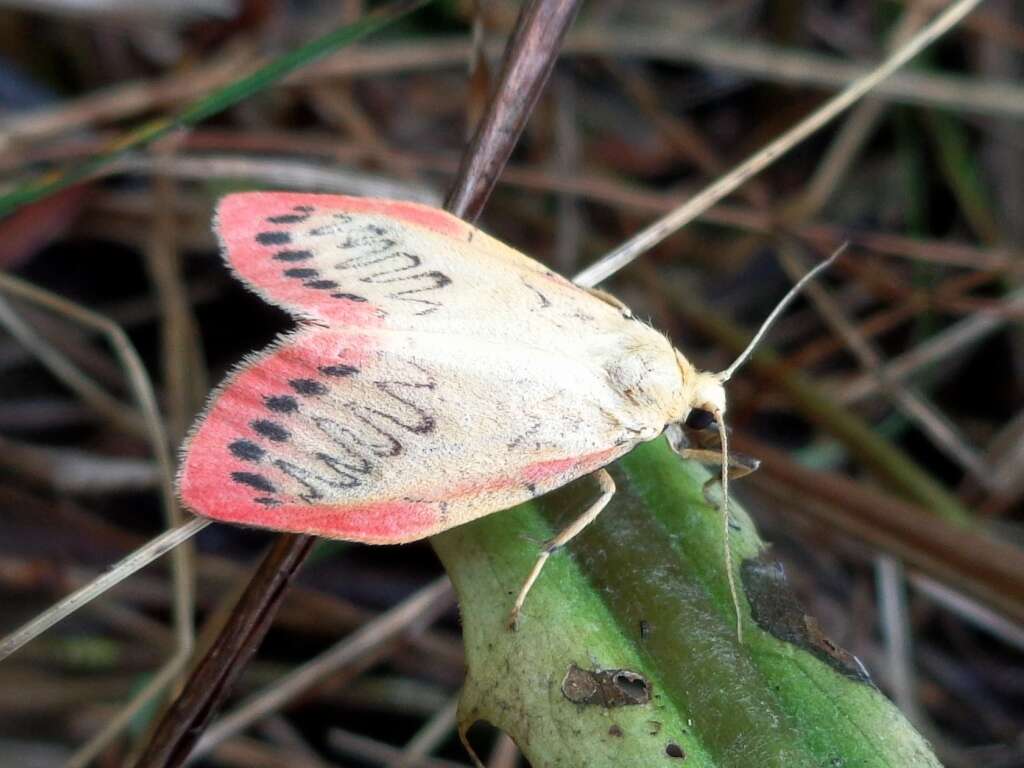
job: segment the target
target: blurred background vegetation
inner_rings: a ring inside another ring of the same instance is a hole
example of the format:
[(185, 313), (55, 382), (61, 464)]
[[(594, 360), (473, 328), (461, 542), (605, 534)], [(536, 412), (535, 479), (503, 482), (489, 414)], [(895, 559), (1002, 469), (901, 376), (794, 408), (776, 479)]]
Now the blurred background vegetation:
[[(736, 486), (805, 608), (828, 637), (857, 657), (950, 766), (1024, 767), (1024, 298), (1020, 285), (1024, 231), (1024, 12), (1013, 0), (993, 0), (844, 117), (606, 284), (706, 369), (724, 368), (743, 329), (753, 329), (805, 267), (849, 239), (850, 256), (777, 327), (770, 340), (779, 356), (754, 365), (730, 385), (734, 444), (765, 465)], [(209, 223), (214, 200), (231, 190), (267, 187), (442, 201), (474, 122), (486, 105), (519, 5), (503, 0), (440, 2), (278, 81), (255, 82), (204, 111), (189, 129), (164, 132), (166, 117), (364, 14), (364, 3), (303, 0), (6, 0), (0, 6), (0, 257), (0, 269), (114, 320), (139, 351), (153, 382), (170, 444), (177, 446), (212, 385), (243, 355), (264, 345), (290, 322), (232, 280), (217, 254)], [(778, 135), (913, 32), (942, 4), (937, 1), (810, 3), (797, 0), (710, 2), (592, 0), (584, 4), (555, 71), (480, 223), (497, 236), (570, 276)], [(60, 313), (0, 297), (0, 633), (14, 628), (166, 527), (159, 491), (162, 475), (121, 365), (99, 333)], [(428, 544), (383, 549), (321, 542), (239, 687), (239, 696), (261, 688), (361, 626), (384, 627), (378, 641), (242, 736), (224, 736), (204, 759), (211, 765), (467, 765), (452, 726), (463, 662), (456, 609), (447, 590), (395, 619), (385, 612), (433, 584), (442, 571)], [(177, 648), (173, 582), (163, 566), (147, 569), (0, 665), (0, 765), (61, 765), (111, 723)], [(213, 525), (200, 536), (191, 563), (200, 626), (214, 627), (232, 605), (269, 535)], [(88, 179), (16, 208), (45, 172), (106, 157), (115, 143), (167, 133), (90, 169)], [(102, 749), (100, 765), (121, 765), (152, 724), (156, 704), (127, 717), (127, 736)], [(511, 742), (483, 734), (480, 747), (494, 767), (518, 764)]]

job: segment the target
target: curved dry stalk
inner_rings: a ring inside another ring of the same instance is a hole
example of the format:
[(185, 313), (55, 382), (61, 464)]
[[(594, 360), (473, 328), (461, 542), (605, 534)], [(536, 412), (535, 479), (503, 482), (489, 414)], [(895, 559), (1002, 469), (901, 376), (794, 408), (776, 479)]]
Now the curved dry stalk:
[(201, 157), (182, 155), (175, 155), (173, 162), (146, 153), (130, 153), (118, 159), (101, 172), (103, 176), (124, 173), (159, 174), (166, 177), (191, 181), (230, 178), (245, 179), (254, 183), (261, 182), (279, 188), (290, 188), (310, 192), (320, 191), (407, 200), (437, 206), (440, 202), (440, 194), (429, 184), (383, 178), (378, 175), (297, 158), (205, 154)]
[[(0, 273), (0, 291), (41, 307), (91, 328), (106, 337), (127, 377), (130, 388), (143, 416), (151, 447), (161, 470), (161, 495), (165, 518), (170, 529), (180, 525), (183, 519), (174, 495), (173, 484), (174, 465), (152, 384), (141, 360), (122, 328), (102, 315), (13, 276)], [(193, 638), (192, 615), (192, 595), (187, 576), (188, 557), (183, 553), (175, 562), (175, 623), (181, 647), (190, 646)]]
[(135, 410), (127, 407), (78, 367), (50, 342), (35, 330), (14, 308), (7, 300), (0, 298), (0, 324), (42, 365), (56, 378), (91, 408), (119, 428), (136, 435), (144, 435), (146, 427), (143, 420)]
[(43, 632), (125, 579), (190, 538), (211, 523), (208, 519), (194, 518), (189, 521), (162, 534), (114, 565), (111, 569), (58, 602), (16, 630), (0, 640), (0, 661), (10, 655)]
[[(151, 231), (143, 251), (144, 259), (159, 309), (160, 323), (160, 358), (166, 402), (168, 432), (173, 444), (178, 445), (185, 436), (191, 419), (204, 401), (209, 388), (203, 357), (201, 339), (184, 282), (182, 256), (177, 234), (176, 198), (177, 190), (173, 179), (159, 172), (153, 183), (154, 203)], [(174, 160), (174, 148), (169, 146), (155, 150), (158, 167), (172, 165)]]

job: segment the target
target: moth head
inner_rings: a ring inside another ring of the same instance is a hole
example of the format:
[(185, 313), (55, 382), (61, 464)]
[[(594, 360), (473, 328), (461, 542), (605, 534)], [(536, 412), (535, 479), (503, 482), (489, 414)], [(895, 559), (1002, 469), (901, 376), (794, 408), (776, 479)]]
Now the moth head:
[(681, 408), (674, 422), (692, 429), (702, 430), (713, 426), (723, 418), (726, 408), (726, 398), (722, 374), (698, 370), (676, 349), (676, 357), (682, 384), (680, 395)]
[(721, 420), (725, 414), (726, 406), (726, 397), (722, 379), (717, 373), (696, 370), (690, 396), (690, 411), (685, 420), (687, 425), (696, 429), (704, 429)]

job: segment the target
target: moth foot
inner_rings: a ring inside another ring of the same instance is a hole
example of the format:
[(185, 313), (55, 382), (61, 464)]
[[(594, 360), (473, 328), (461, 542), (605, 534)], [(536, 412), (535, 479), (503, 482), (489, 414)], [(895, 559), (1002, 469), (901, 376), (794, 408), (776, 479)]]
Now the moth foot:
[(716, 506), (719, 504), (718, 493), (716, 493), (716, 489), (720, 484), (720, 479), (717, 477), (710, 477), (702, 486), (702, 494), (706, 503), (710, 506)]
[(512, 609), (506, 624), (508, 631), (515, 632), (519, 629), (520, 615), (520, 611), (518, 606)]

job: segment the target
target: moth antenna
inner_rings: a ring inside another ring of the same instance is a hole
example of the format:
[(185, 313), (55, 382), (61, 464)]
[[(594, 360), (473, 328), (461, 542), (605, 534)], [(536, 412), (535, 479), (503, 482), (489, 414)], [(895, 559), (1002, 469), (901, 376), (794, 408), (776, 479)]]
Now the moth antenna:
[(728, 457), (728, 439), (723, 414), (717, 413), (716, 418), (721, 446), (721, 471), (722, 501), (720, 508), (722, 518), (724, 557), (728, 583), (735, 614), (737, 638), (739, 643), (743, 643), (741, 612), (739, 598), (733, 570), (732, 555), (730, 544), (730, 531), (728, 473), (729, 462)]
[(808, 282), (831, 265), (849, 246), (848, 240), (841, 245), (826, 259), (811, 269), (793, 285), (789, 291), (768, 316), (747, 346), (731, 365), (718, 375), (722, 382), (728, 381), (736, 371), (751, 355), (758, 344), (777, 319)]

